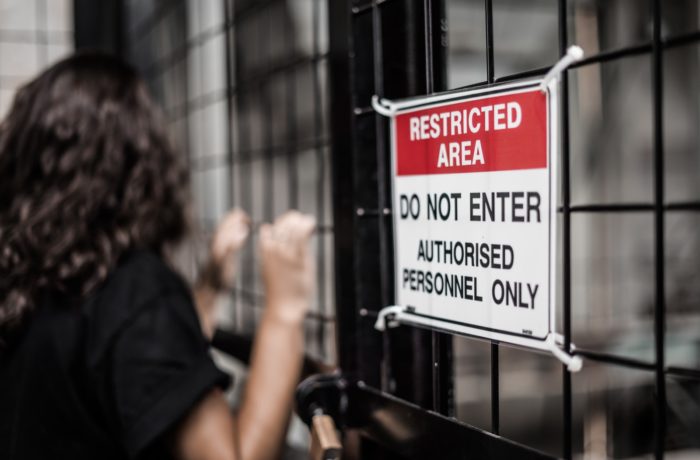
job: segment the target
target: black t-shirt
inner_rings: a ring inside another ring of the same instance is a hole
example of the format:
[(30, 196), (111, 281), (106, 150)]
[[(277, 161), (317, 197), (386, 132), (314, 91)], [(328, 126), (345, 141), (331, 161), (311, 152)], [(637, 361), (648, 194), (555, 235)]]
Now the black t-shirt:
[(7, 350), (0, 355), (0, 459), (72, 459), (168, 458), (166, 435), (199, 399), (215, 386), (226, 387), (230, 378), (215, 366), (209, 354), (209, 344), (202, 334), (191, 296), (183, 281), (154, 254), (137, 250), (125, 257), (99, 290), (80, 305), (72, 305), (63, 298), (47, 298), (40, 302), (23, 330)]

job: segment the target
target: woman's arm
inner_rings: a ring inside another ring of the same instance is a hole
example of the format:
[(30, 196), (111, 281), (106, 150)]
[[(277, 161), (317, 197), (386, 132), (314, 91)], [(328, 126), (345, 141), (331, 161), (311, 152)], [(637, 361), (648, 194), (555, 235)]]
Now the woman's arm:
[(210, 393), (194, 408), (176, 433), (175, 450), (179, 458), (186, 460), (216, 460), (220, 459), (253, 460), (278, 458), (284, 438), (288, 420), (292, 407), (294, 389), (299, 378), (303, 353), (303, 319), (309, 306), (314, 276), (313, 263), (307, 246), (315, 225), (313, 219), (296, 212), (289, 212), (278, 219), (273, 226), (261, 226), (259, 246), (266, 292), (266, 308), (254, 342), (249, 379), (238, 416), (234, 419), (221, 392), (217, 390)]

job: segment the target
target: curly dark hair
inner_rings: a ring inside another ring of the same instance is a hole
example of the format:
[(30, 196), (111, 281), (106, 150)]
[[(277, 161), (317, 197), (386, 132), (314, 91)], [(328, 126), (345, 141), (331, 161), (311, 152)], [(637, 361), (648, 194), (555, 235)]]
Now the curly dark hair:
[(24, 319), (43, 295), (56, 293), (79, 300), (96, 289), (127, 250), (138, 248), (149, 249), (162, 254), (166, 246), (179, 240), (186, 232), (187, 175), (166, 134), (161, 114), (155, 107), (142, 80), (134, 69), (116, 58), (94, 53), (85, 53), (72, 56), (53, 65), (18, 91), (7, 116), (0, 125), (0, 339)]

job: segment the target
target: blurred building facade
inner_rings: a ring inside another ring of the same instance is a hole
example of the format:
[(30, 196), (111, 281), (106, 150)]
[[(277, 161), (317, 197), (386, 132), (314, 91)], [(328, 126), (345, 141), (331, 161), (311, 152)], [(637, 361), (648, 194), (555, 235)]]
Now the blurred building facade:
[(73, 31), (73, 0), (1, 0), (0, 5), (0, 117), (3, 117), (9, 107), (17, 87), (44, 68), (72, 51), (74, 46)]

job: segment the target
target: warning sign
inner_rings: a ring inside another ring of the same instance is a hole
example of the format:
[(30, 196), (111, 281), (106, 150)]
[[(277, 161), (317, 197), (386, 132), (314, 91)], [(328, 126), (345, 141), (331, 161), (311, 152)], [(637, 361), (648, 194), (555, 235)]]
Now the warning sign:
[(406, 308), (404, 317), (412, 322), (438, 329), (545, 349), (545, 340), (554, 329), (554, 284), (555, 215), (556, 103), (555, 84), (546, 92), (540, 91), (540, 82), (530, 82), (398, 103), (392, 119), (392, 150), (396, 288), (397, 303)]

